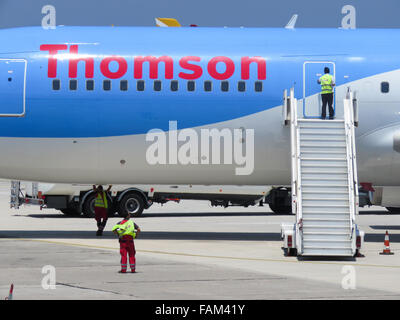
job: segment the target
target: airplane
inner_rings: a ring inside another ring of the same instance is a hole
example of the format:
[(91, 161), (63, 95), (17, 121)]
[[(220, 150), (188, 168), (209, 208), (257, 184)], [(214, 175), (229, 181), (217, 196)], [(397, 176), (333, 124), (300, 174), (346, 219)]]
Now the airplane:
[(181, 27), (181, 25), (176, 19), (172, 18), (155, 18), (155, 20), (156, 26), (161, 27)]
[[(243, 28), (75, 27), (64, 26), (46, 30), (36, 26), (0, 30), (0, 93), (2, 98), (0, 106), (0, 177), (7, 179), (61, 183), (96, 184), (184, 184), (289, 186), (291, 181), (290, 158), (290, 132), (282, 123), (282, 92), (292, 87), (303, 108), (304, 117), (318, 117), (320, 87), (316, 81), (327, 65), (336, 79), (335, 108), (339, 116), (341, 104), (349, 88), (357, 93), (359, 109), (359, 125), (356, 131), (356, 138), (359, 181), (371, 184), (375, 188), (396, 188), (400, 186), (400, 95), (397, 89), (400, 85), (400, 55), (397, 49), (400, 31), (392, 29), (359, 29)], [(391, 207), (400, 207), (400, 199), (398, 204), (392, 202)]]

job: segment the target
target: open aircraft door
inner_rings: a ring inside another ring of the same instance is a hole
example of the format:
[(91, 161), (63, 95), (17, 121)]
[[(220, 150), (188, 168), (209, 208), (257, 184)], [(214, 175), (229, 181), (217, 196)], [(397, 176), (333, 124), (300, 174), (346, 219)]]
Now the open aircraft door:
[[(322, 109), (321, 90), (321, 85), (317, 81), (324, 73), (324, 68), (327, 67), (330, 69), (330, 74), (335, 78), (335, 63), (328, 61), (306, 61), (303, 65), (303, 114), (304, 118), (320, 118)], [(336, 104), (335, 102), (336, 98), (334, 93), (333, 108), (335, 109)], [(327, 115), (329, 114), (328, 107), (327, 108)]]
[(25, 103), (26, 81), (26, 77), (27, 61), (23, 59), (0, 59), (0, 117), (21, 117), (25, 115)]

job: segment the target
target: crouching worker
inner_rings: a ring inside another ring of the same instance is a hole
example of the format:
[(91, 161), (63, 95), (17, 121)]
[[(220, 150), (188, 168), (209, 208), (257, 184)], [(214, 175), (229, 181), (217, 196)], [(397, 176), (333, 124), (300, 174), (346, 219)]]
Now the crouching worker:
[(126, 273), (127, 269), (127, 261), (128, 263), (127, 255), (129, 255), (129, 263), (132, 274), (135, 272), (135, 265), (136, 261), (135, 256), (136, 252), (135, 250), (134, 239), (137, 237), (135, 236), (141, 232), (139, 226), (134, 223), (130, 218), (130, 214), (128, 212), (122, 221), (116, 224), (112, 229), (113, 233), (118, 235), (120, 244), (121, 264), (121, 268), (120, 273)]

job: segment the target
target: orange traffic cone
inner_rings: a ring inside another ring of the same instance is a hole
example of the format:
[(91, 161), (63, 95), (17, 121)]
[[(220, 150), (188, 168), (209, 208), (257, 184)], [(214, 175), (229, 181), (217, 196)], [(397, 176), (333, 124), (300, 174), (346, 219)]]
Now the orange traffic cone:
[(379, 253), (382, 255), (393, 255), (394, 253), (390, 251), (390, 249), (389, 236), (388, 231), (386, 231), (384, 243), (385, 248), (384, 248), (383, 252)]

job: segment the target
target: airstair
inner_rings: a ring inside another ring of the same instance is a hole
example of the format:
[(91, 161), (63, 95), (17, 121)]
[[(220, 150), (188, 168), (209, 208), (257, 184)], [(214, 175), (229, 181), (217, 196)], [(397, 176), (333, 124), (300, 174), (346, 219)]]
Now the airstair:
[(297, 215), (295, 224), (282, 224), (282, 236), (284, 240), (284, 247), (290, 255), (295, 254), (302, 256), (338, 256), (342, 257), (355, 256), (361, 248), (364, 233), (357, 228), (355, 218), (358, 213), (358, 188), (355, 141), (355, 125), (357, 125), (357, 99), (349, 89), (343, 103), (343, 118), (328, 120), (298, 117), (297, 100), (294, 96), (294, 92), (292, 88), (288, 97), (285, 90), (284, 99), (284, 124), (290, 127), (291, 142), (292, 198), (292, 211)]
[(27, 197), (23, 192), (21, 186), (21, 181), (13, 181), (15, 180), (11, 181), (10, 194), (10, 208), (19, 209), (21, 205), (38, 205), (42, 206), (44, 203), (43, 199), (39, 196), (38, 187), (38, 183), (36, 182), (32, 182), (31, 187), (31, 192), (32, 196), (31, 197)]

